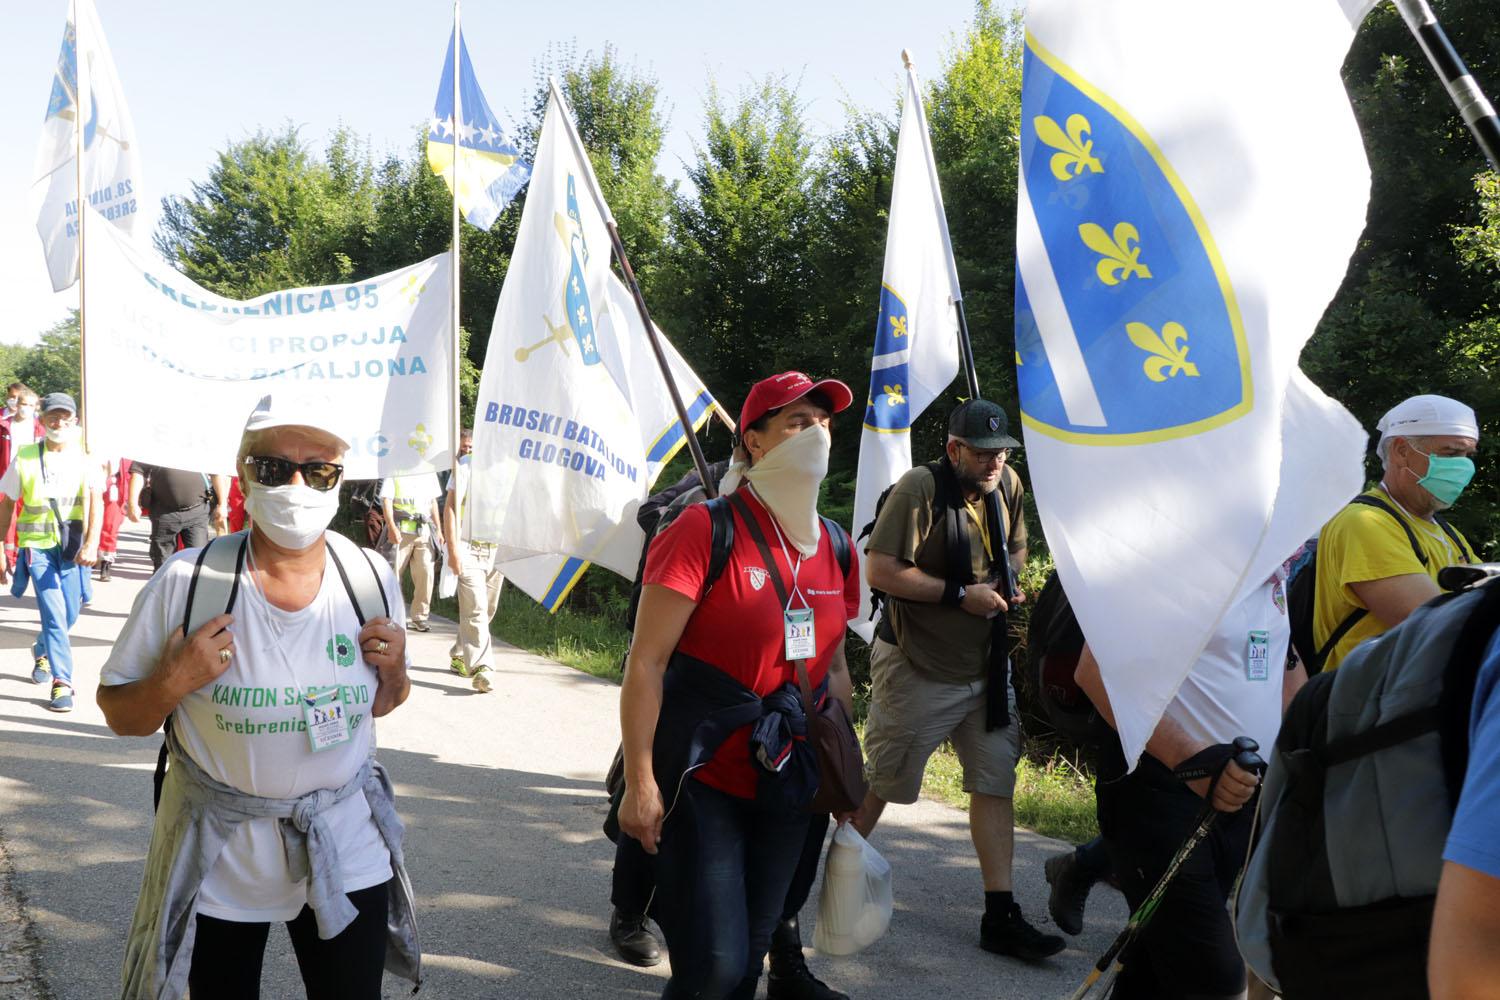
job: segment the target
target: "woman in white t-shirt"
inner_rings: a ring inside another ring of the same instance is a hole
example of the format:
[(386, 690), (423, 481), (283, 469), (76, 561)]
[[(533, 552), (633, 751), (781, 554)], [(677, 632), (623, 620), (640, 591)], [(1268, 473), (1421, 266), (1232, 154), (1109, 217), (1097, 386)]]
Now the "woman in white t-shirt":
[[(141, 592), (102, 672), (98, 701), (112, 730), (123, 735), (149, 735), (166, 723), (170, 760), (126, 957), (124, 995), (175, 998), (189, 985), (195, 997), (257, 998), (263, 953), (271, 921), (286, 921), (309, 997), (378, 998), (389, 944), (397, 971), (416, 977), (415, 925), (400, 918), (410, 905), (389, 781), (374, 758), (373, 720), (398, 707), (409, 694), (401, 595), (389, 565), (324, 532), (336, 508), (346, 444), (318, 417), (266, 397), (247, 421), (237, 463), (252, 520), (233, 608), (184, 638), (182, 626), (200, 550), (187, 550), (168, 560)], [(346, 577), (373, 573), (390, 614), (362, 619)]]

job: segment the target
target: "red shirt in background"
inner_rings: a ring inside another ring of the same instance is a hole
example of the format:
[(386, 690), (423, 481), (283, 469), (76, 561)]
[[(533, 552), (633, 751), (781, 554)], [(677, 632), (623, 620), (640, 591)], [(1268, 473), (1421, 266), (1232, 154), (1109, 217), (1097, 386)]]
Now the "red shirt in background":
[[(784, 656), (784, 618), (781, 603), (751, 534), (736, 514), (733, 548), (723, 573), (689, 619), (677, 647), (684, 654), (714, 665), (762, 698), (796, 679), (796, 669)], [(850, 571), (843, 575), (826, 531), (814, 556), (803, 559), (795, 581), (802, 598), (792, 597), (792, 608), (813, 607), (817, 654), (807, 662), (809, 681), (815, 689), (825, 678), (830, 663), (843, 641), (847, 621), (859, 614), (859, 561), (851, 546)], [(662, 585), (697, 601), (709, 566), (712, 531), (709, 511), (700, 503), (687, 508), (650, 545), (642, 583)], [(734, 732), (709, 763), (694, 773), (695, 778), (721, 791), (744, 798), (755, 797), (758, 772), (749, 757), (749, 725)], [(786, 551), (794, 562), (788, 564), (769, 513), (748, 488), (738, 492), (757, 519), (785, 585), (791, 591), (796, 551), (788, 541)]]

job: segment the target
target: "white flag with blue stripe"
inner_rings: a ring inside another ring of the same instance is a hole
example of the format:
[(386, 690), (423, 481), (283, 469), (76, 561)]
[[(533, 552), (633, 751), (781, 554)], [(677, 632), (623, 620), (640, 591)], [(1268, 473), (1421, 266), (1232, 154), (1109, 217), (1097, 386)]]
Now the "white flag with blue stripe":
[(1035, 0), (1028, 8), (1023, 84), (1017, 233), (1016, 352), (1028, 466), (1043, 528), (1073, 607), (1099, 661), (1127, 759), (1133, 763), (1230, 605), (1269, 574), (1363, 485), (1364, 433), (1351, 416), (1298, 373), (1297, 357), (1341, 281), (1365, 218), (1370, 179), (1362, 143), (1339, 73), (1361, 5), (1319, 0), (1298, 5), (1295, 29), (1279, 8), (1209, 0)]
[[(868, 397), (858, 463), (852, 533), (856, 537), (873, 518), (878, 496), (912, 466), (910, 431), (912, 422), (951, 384), (959, 369), (958, 327), (955, 303), (960, 293), (916, 72), (908, 67), (892, 185), (892, 197)], [(861, 614), (850, 625), (867, 642), (873, 633), (868, 585), (861, 578)]]

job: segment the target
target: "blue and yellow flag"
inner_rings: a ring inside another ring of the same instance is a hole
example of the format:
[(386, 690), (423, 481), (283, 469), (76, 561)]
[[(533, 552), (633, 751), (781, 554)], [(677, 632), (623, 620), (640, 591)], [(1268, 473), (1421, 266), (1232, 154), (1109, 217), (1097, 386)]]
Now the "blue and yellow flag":
[[(450, 190), (455, 191), (462, 214), (473, 225), (486, 231), (528, 180), (532, 169), (503, 131), (481, 91), (461, 35), (458, 40), (460, 101), (458, 121), (454, 115), (453, 38), (451, 34), (427, 140), (427, 159), (434, 173), (444, 178)], [(455, 171), (455, 149), (458, 155)]]

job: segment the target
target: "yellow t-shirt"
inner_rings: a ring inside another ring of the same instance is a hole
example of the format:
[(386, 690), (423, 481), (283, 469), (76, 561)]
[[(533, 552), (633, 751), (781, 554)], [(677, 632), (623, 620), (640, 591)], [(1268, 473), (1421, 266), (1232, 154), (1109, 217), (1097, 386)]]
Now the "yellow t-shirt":
[[(1409, 516), (1378, 486), (1365, 493), (1379, 499), (1396, 511), (1396, 516), (1373, 506), (1351, 503), (1326, 524), (1319, 532), (1313, 640), (1320, 648), (1341, 622), (1357, 609), (1366, 609), (1349, 584), (1423, 572), (1435, 580), (1441, 568), (1472, 561), (1473, 555), (1467, 539), (1453, 529), (1463, 545), (1457, 545), (1438, 524)], [(1333, 670), (1356, 645), (1387, 630), (1373, 614), (1367, 614), (1350, 629), (1329, 654), (1323, 669)], [(1397, 516), (1410, 527), (1426, 559), (1426, 566), (1417, 558)]]

